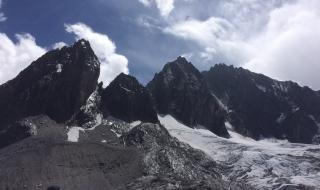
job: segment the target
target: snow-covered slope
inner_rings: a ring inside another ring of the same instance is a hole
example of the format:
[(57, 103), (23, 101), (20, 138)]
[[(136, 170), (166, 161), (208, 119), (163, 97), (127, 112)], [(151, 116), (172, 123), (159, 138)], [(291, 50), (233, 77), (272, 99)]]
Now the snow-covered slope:
[(230, 180), (236, 180), (250, 184), (259, 189), (282, 189), (286, 187), (291, 187), (301, 189), (309, 187), (317, 189), (320, 187), (320, 146), (316, 145), (296, 144), (283, 141), (269, 139), (258, 141), (243, 136), (232, 131), (228, 126), (231, 139), (225, 139), (217, 136), (208, 130), (204, 129), (193, 129), (186, 126), (179, 122), (170, 115), (162, 116), (158, 116), (161, 123), (166, 127), (170, 134), (174, 136), (180, 140), (189, 144), (193, 147), (202, 150), (212, 157), (216, 161), (221, 164), (223, 176)]

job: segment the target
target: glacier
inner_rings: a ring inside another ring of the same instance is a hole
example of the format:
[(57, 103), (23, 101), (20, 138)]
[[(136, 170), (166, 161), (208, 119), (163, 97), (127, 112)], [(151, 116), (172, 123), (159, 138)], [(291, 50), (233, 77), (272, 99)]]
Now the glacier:
[(246, 183), (260, 189), (276, 189), (295, 188), (302, 189), (306, 188), (319, 189), (320, 185), (320, 145), (290, 143), (284, 140), (266, 139), (257, 141), (253, 139), (244, 136), (232, 131), (232, 127), (228, 126), (228, 131), (232, 138), (227, 139), (220, 137), (205, 129), (191, 128), (183, 124), (170, 115), (158, 115), (159, 121), (169, 132), (173, 136), (181, 141), (189, 144), (194, 148), (202, 150), (206, 153), (221, 165), (221, 170), (223, 177), (227, 180), (234, 180)]

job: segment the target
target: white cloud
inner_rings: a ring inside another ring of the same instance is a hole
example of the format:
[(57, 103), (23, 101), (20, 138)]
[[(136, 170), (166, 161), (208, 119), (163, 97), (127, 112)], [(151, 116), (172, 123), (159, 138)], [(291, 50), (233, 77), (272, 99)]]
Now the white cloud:
[(65, 46), (67, 46), (69, 45), (64, 42), (58, 42), (52, 45), (52, 49), (60, 49)]
[(223, 2), (218, 6), (219, 14), (204, 20), (195, 19), (190, 16), (186, 19), (175, 20), (171, 19), (167, 27), (162, 31), (180, 38), (194, 42), (202, 48), (201, 58), (205, 61), (212, 61), (216, 56), (224, 57), (226, 62), (246, 67), (253, 71), (262, 73), (281, 80), (293, 80), (299, 82), (300, 84), (312, 86), (313, 88), (320, 89), (319, 75), (320, 67), (320, 53), (318, 53), (320, 48), (320, 1), (316, 0), (283, 0), (282, 2), (273, 0), (268, 1), (260, 0), (235, 0), (233, 1)]
[(82, 23), (78, 23), (76, 24), (66, 24), (65, 27), (67, 32), (72, 33), (76, 35), (76, 39), (81, 39), (81, 38), (85, 39), (89, 41), (95, 53), (99, 59), (101, 63), (101, 69), (100, 76), (99, 80), (104, 82), (104, 85), (108, 85), (116, 76), (122, 72), (128, 75), (129, 71), (128, 66), (128, 61), (126, 57), (122, 55), (116, 53), (116, 48), (115, 44), (111, 41), (107, 35), (94, 32), (91, 28), (86, 25)]
[[(38, 46), (34, 37), (29, 34), (20, 34), (16, 35), (17, 41), (16, 43), (11, 40), (6, 34), (0, 32), (0, 84), (4, 83), (13, 78), (21, 71), (27, 67), (30, 63), (38, 58), (47, 52), (47, 49), (42, 47)], [(127, 74), (129, 73), (128, 66), (128, 61), (126, 57), (122, 55), (116, 54), (116, 47), (114, 43), (109, 39), (107, 35), (102, 34), (94, 32), (91, 28), (81, 23), (70, 25), (65, 25), (67, 32), (75, 34), (77, 39), (83, 38), (89, 41), (95, 53), (99, 59), (101, 63), (101, 69), (100, 76), (99, 80), (104, 82), (104, 85), (108, 85), (116, 76), (122, 72)], [(60, 48), (68, 44), (63, 42), (59, 42), (52, 45), (51, 48)]]
[[(7, 19), (4, 14), (5, 13), (0, 12), (0, 22), (2, 22), (6, 20), (7, 20)], [(0, 10), (2, 7), (2, 0), (0, 0)]]
[(22, 34), (16, 35), (17, 43), (14, 43), (5, 33), (0, 33), (0, 84), (4, 83), (13, 78), (21, 71), (25, 68), (33, 61), (46, 52), (46, 50), (36, 44), (34, 37), (29, 34)]
[(206, 61), (211, 61), (215, 55), (220, 54), (230, 55), (226, 61), (234, 62), (235, 61), (244, 60), (243, 56), (240, 52), (246, 44), (242, 42), (238, 35), (234, 31), (234, 27), (232, 23), (225, 19), (215, 17), (211, 17), (204, 21), (197, 20), (193, 19), (186, 20), (174, 23), (163, 30), (165, 32), (181, 38), (195, 42), (202, 47), (203, 47), (203, 51), (200, 56)]
[(294, 80), (299, 82), (302, 84), (311, 86), (317, 89), (320, 89), (319, 75), (320, 67), (320, 1), (314, 0), (300, 0), (293, 4), (289, 4), (274, 10), (270, 14), (270, 19), (264, 31), (255, 38), (251, 40), (250, 59), (244, 66), (252, 70), (270, 75), (277, 78), (287, 80)]
[(146, 6), (150, 7), (151, 5), (155, 5), (160, 12), (160, 14), (164, 17), (168, 17), (174, 8), (174, 0), (139, 0), (139, 2), (140, 2)]

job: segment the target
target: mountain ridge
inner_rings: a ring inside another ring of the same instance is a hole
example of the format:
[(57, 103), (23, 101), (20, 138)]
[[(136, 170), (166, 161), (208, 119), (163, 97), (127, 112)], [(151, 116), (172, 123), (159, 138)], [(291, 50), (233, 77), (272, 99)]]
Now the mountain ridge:
[(303, 143), (317, 143), (317, 134), (319, 129), (318, 122), (320, 114), (320, 99), (316, 91), (314, 91), (307, 87), (301, 87), (296, 83), (289, 81), (278, 81), (261, 74), (257, 74), (242, 68), (235, 68), (231, 66), (221, 65), (217, 65), (209, 70), (202, 72), (211, 91), (217, 95), (226, 105), (230, 109), (228, 115), (230, 121), (239, 133), (256, 139), (263, 138), (270, 138), (287, 139), (292, 142)]
[[(287, 139), (294, 142), (319, 143), (320, 128), (318, 110), (318, 93), (289, 82), (280, 82), (244, 69), (240, 69), (223, 65), (218, 65), (208, 71), (200, 72), (192, 63), (181, 57), (168, 63), (164, 67), (147, 86), (142, 86), (135, 77), (121, 73), (105, 88), (98, 81), (100, 63), (87, 41), (79, 40), (74, 45), (51, 51), (39, 58), (12, 80), (0, 87), (0, 115), (9, 117), (0, 117), (0, 177), (0, 188), (11, 190), (22, 189), (73, 189), (77, 190), (94, 189), (188, 189), (230, 189), (234, 190), (251, 189), (267, 189), (271, 186), (278, 188), (312, 189), (317, 183), (309, 185), (291, 179), (300, 175), (317, 179), (319, 169), (317, 154), (318, 147), (299, 144), (279, 145), (284, 150), (302, 150), (306, 158), (301, 158), (300, 152), (294, 154), (271, 151), (264, 153), (262, 148), (254, 145), (264, 143), (250, 139), (272, 138)], [(291, 173), (284, 175), (277, 173), (273, 166), (290, 168)], [(257, 188), (255, 178), (263, 177), (262, 183)], [(295, 168), (303, 168), (308, 163), (307, 169), (295, 172)], [(277, 126), (264, 127), (271, 123)], [(219, 152), (224, 156), (223, 161), (219, 156)], [(294, 166), (302, 160), (301, 165)], [(264, 167), (262, 172), (259, 164)]]

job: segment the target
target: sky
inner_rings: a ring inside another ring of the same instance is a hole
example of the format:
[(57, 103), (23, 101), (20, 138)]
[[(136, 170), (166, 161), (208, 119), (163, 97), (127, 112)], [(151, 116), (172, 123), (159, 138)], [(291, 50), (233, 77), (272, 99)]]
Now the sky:
[(89, 40), (101, 63), (101, 75), (99, 80), (103, 81), (106, 85), (121, 72), (135, 76), (141, 83), (145, 84), (152, 79), (155, 73), (160, 71), (164, 64), (180, 56), (184, 56), (189, 60), (200, 70), (206, 70), (218, 63), (243, 67), (255, 72), (262, 73), (279, 80), (291, 80), (310, 87), (316, 90), (320, 90), (319, 72), (320, 68), (320, 0), (314, 0), (80, 0), (0, 0), (0, 85), (13, 78), (33, 61), (48, 51), (66, 45), (71, 45), (77, 40), (83, 38)]

